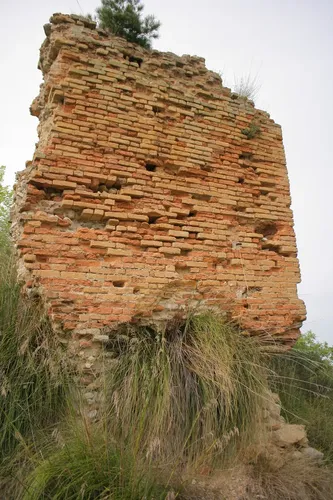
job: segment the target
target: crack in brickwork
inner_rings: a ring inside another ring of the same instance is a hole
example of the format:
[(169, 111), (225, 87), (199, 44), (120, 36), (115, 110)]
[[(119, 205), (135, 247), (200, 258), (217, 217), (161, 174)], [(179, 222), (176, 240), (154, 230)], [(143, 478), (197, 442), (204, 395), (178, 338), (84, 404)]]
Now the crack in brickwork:
[[(33, 158), (17, 180), (14, 236), (19, 250), (21, 269), (27, 289), (44, 297), (55, 326), (68, 333), (76, 346), (91, 348), (102, 338), (103, 329), (115, 323), (147, 318), (156, 321), (166, 319), (185, 307), (213, 307), (226, 312), (246, 330), (259, 334), (268, 333), (291, 344), (297, 337), (305, 312), (304, 306), (297, 296), (297, 284), (300, 280), (287, 174), (281, 130), (265, 112), (255, 109), (253, 104), (223, 88), (219, 75), (206, 69), (203, 58), (148, 51), (98, 30), (93, 22), (56, 13), (45, 28), (47, 37), (42, 46), (39, 66), (44, 76), (44, 83), (31, 108), (32, 114), (39, 117), (39, 141)], [(245, 134), (244, 130), (256, 130), (255, 136)]]

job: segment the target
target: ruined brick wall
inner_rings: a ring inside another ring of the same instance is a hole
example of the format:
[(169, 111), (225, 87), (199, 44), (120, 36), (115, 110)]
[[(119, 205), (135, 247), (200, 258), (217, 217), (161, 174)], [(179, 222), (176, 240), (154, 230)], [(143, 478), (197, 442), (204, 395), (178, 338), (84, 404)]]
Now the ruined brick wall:
[(16, 222), (14, 232), (20, 256), (21, 270), (28, 290), (41, 294), (48, 306), (54, 324), (84, 347), (103, 339), (103, 327), (143, 317), (159, 320), (170, 317), (183, 307), (214, 307), (226, 312), (252, 333), (269, 333), (288, 342), (296, 338), (304, 313), (303, 303), (298, 299), (296, 286), (300, 279), (281, 129), (265, 112), (255, 109), (252, 103), (224, 88), (218, 75), (207, 70), (202, 58), (146, 51), (121, 39), (109, 36), (92, 23), (75, 17), (56, 14), (45, 28), (47, 38), (41, 49), (40, 67), (45, 81), (31, 108), (33, 114), (39, 117), (39, 140), (33, 160), (19, 176), (16, 191)]

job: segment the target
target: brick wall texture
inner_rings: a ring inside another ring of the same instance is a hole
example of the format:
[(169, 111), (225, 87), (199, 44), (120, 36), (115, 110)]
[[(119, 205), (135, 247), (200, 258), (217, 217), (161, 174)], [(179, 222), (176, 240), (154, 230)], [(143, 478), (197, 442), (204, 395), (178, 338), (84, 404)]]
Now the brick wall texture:
[(223, 87), (220, 76), (206, 69), (203, 58), (145, 50), (97, 29), (94, 23), (72, 16), (55, 14), (44, 28), (47, 37), (41, 48), (40, 66), (45, 81), (31, 108), (32, 114), (39, 117), (39, 139), (33, 159), (17, 177), (14, 232), (19, 252), (20, 267), (28, 292), (40, 294), (45, 301), (55, 326), (83, 347), (104, 340), (105, 329), (117, 323), (143, 318), (156, 321), (163, 320), (184, 309), (219, 308), (252, 334), (271, 334), (276, 339), (290, 344), (297, 337), (305, 312), (303, 303), (297, 297), (297, 284), (300, 279), (288, 181), (281, 129), (265, 112), (255, 109), (253, 103)]

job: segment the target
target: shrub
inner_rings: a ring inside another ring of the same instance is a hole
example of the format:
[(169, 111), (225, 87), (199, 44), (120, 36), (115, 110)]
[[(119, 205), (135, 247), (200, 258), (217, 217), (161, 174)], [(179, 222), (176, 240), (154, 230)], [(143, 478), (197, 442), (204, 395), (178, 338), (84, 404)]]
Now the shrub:
[(106, 383), (109, 411), (109, 425), (117, 440), (155, 460), (168, 461), (174, 465), (176, 458), (179, 465), (211, 464), (216, 461), (220, 461), (254, 437), (255, 421), (260, 418), (266, 388), (265, 371), (256, 341), (241, 334), (236, 327), (223, 321), (221, 317), (211, 313), (191, 317), (185, 322), (173, 321), (161, 333), (150, 327), (135, 328), (126, 324), (121, 336), (115, 336), (110, 345), (111, 350), (117, 358), (109, 372)]
[(110, 30), (113, 34), (124, 38), (130, 42), (138, 44), (145, 48), (151, 48), (151, 40), (158, 37), (158, 30), (160, 26), (160, 22), (156, 20), (154, 16), (150, 15), (142, 18), (142, 12), (144, 7), (140, 0), (102, 0), (102, 5), (96, 10), (99, 21), (101, 27)]

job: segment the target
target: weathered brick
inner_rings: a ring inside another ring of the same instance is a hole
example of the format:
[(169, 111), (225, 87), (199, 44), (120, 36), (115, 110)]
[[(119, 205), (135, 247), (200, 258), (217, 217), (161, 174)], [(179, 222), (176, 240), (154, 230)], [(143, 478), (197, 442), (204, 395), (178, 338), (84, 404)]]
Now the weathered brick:
[[(101, 33), (70, 16), (57, 16), (57, 25), (42, 48), (42, 61), (50, 61), (57, 52), (57, 61), (49, 72), (46, 64), (44, 70), (45, 88), (50, 88), (50, 119), (40, 123), (40, 139), (32, 164), (18, 176), (16, 216), (19, 229), (16, 238), (28, 286), (38, 285), (39, 280), (55, 321), (78, 333), (92, 331), (95, 341), (103, 341), (99, 330), (114, 322), (131, 320), (138, 312), (155, 320), (161, 311), (167, 317), (196, 300), (226, 310), (251, 332), (270, 332), (293, 343), (305, 308), (298, 299), (296, 286), (300, 279), (285, 160), (280, 127), (245, 99), (234, 99), (200, 60), (137, 49), (123, 40), (113, 37), (111, 43)], [(129, 53), (144, 59), (144, 71), (135, 63), (123, 59), (125, 47)], [(260, 126), (260, 134), (250, 138), (243, 132), (253, 124)], [(89, 351), (91, 339), (87, 337), (80, 346)], [(177, 81), (174, 85), (174, 69), (177, 65)], [(153, 73), (153, 80), (145, 78)]]

